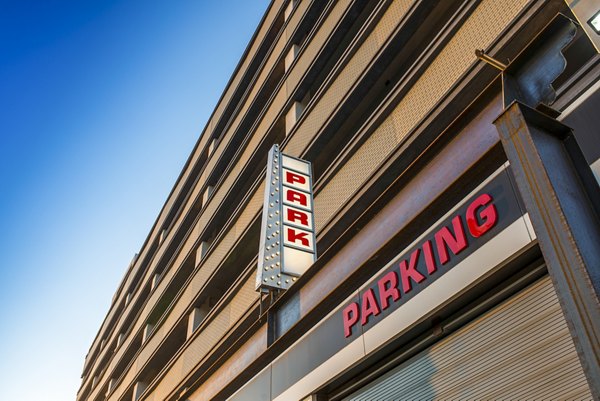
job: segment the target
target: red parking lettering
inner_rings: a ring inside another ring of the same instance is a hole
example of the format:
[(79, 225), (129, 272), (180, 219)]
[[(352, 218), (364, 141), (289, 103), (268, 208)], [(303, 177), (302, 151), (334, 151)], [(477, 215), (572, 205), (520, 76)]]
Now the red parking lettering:
[(286, 194), (286, 199), (288, 202), (297, 203), (305, 207), (308, 207), (308, 196), (304, 193), (289, 189)]
[(295, 172), (286, 171), (285, 177), (285, 181), (288, 183), (293, 184), (295, 183), (304, 184), (306, 183), (306, 177), (302, 175), (294, 173)]
[(424, 256), (428, 273), (430, 274), (434, 273), (437, 269), (436, 263), (433, 252), (431, 240), (427, 240), (423, 245), (422, 247), (424, 252)]
[(352, 327), (358, 322), (359, 316), (359, 311), (358, 304), (355, 302), (347, 306), (343, 311), (343, 317), (344, 333), (345, 337), (349, 337), (352, 333)]
[[(467, 209), (466, 214), (466, 220), (469, 231), (473, 237), (477, 238), (484, 234), (492, 228), (497, 221), (497, 212), (494, 205), (490, 204), (493, 200), (489, 194), (482, 194), (471, 203)], [(483, 222), (480, 225), (476, 214), (478, 213)], [(486, 205), (486, 207), (479, 211), (478, 210)]]
[(389, 299), (390, 297), (394, 303), (400, 298), (400, 292), (398, 288), (398, 277), (395, 271), (390, 271), (378, 281), (379, 294), (380, 302), (382, 310), (388, 309), (390, 303)]
[(295, 243), (298, 241), (303, 245), (307, 247), (311, 246), (310, 245), (309, 239), (306, 237), (310, 234), (306, 232), (298, 232), (292, 228), (288, 227), (287, 229), (287, 233), (288, 239), (290, 242)]
[(411, 291), (412, 288), (411, 279), (418, 284), (422, 282), (425, 278), (416, 268), (420, 253), (420, 248), (417, 248), (411, 255), (409, 264), (406, 260), (402, 261), (399, 266), (401, 275), (402, 287), (405, 294)]
[(452, 223), (454, 231), (454, 236), (447, 227), (443, 227), (434, 235), (439, 257), (441, 264), (445, 264), (450, 260), (447, 247), (456, 255), (458, 254), (467, 247), (466, 237), (461, 218), (460, 216), (457, 216), (452, 219)]
[(376, 300), (373, 289), (370, 288), (364, 292), (362, 297), (361, 312), (361, 324), (364, 325), (368, 323), (369, 316), (377, 316), (381, 312)]
[(302, 211), (292, 209), (288, 208), (287, 211), (287, 219), (291, 222), (293, 223), (300, 222), (298, 223), (304, 226), (309, 226), (308, 217), (309, 217), (307, 213)]

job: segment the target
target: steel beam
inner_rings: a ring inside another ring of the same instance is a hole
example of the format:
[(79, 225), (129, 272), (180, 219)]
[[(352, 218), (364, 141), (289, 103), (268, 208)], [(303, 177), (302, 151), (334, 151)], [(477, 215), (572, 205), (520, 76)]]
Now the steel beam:
[(515, 100), (494, 122), (529, 215), (566, 319), (585, 373), (595, 399), (599, 400), (600, 388), (600, 308), (598, 295), (600, 290), (600, 222), (598, 210), (600, 206), (600, 191), (570, 129), (553, 118)]

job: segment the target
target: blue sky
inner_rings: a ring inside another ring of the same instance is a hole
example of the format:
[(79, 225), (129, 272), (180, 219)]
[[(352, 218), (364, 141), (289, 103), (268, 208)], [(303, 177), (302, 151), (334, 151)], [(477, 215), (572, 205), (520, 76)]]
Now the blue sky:
[(2, 224), (0, 239), (0, 400), (74, 401), (84, 357), (108, 309), (112, 297), (133, 254), (138, 251), (254, 31), (268, 5), (268, 0), (203, 1), (105, 0), (86, 1), (24, 0), (0, 3), (0, 220)]

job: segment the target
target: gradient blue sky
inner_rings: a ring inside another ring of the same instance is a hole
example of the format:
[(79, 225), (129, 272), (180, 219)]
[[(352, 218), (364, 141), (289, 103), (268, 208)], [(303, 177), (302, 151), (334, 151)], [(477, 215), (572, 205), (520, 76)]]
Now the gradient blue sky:
[(266, 8), (268, 0), (205, 1), (201, 0), (99, 0), (91, 1), (22, 0), (0, 3), (0, 202), (0, 332), (0, 400), (74, 401), (84, 358), (110, 304), (113, 295), (133, 254), (138, 251)]

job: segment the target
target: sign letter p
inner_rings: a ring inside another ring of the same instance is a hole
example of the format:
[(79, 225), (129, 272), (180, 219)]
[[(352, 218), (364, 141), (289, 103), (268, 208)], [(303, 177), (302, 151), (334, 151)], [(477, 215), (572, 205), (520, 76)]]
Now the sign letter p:
[(306, 184), (306, 177), (303, 177), (305, 176), (290, 171), (286, 171), (286, 182), (292, 185), (296, 183), (301, 184), (301, 185)]
[(309, 180), (309, 176), (295, 171), (289, 170), (284, 168), (282, 171), (283, 184), (288, 187), (300, 190), (306, 193), (310, 193), (311, 191)]
[(353, 302), (346, 307), (343, 311), (343, 316), (344, 334), (347, 339), (352, 333), (352, 327), (358, 322), (359, 318), (359, 309), (357, 303)]

